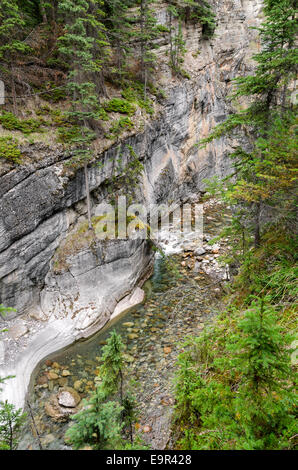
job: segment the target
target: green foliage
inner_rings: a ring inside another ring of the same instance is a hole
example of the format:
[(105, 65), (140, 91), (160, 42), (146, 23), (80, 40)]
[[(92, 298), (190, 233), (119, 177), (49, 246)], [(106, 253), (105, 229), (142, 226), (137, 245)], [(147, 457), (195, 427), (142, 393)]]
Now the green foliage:
[(10, 307), (6, 307), (2, 304), (0, 304), (0, 316), (4, 316), (3, 317), (7, 314), (6, 313), (10, 312), (14, 312), (16, 311), (15, 309)]
[(74, 126), (66, 126), (60, 127), (57, 129), (58, 133), (58, 138), (57, 136), (58, 141), (65, 143), (72, 143), (79, 139), (80, 135), (80, 127), (78, 126), (72, 125)]
[(3, 127), (8, 130), (20, 130), (23, 134), (27, 135), (34, 132), (41, 131), (41, 127), (44, 123), (44, 121), (40, 119), (32, 119), (34, 118), (26, 119), (20, 119), (16, 117), (13, 113), (9, 112), (2, 112), (2, 115), (0, 115), (0, 122)]
[[(180, 356), (178, 373), (176, 423), (181, 436), (180, 443), (182, 449), (290, 449), (295, 447), (297, 399), (294, 394), (295, 376), (290, 360), (290, 344), (295, 337), (286, 333), (295, 331), (295, 300), (297, 293), (297, 270), (296, 259), (297, 243), (294, 236), (297, 180), (296, 174), (297, 122), (294, 107), (290, 99), (291, 88), (289, 84), (294, 74), (294, 58), (296, 51), (294, 46), (295, 26), (294, 2), (290, 0), (265, 1), (266, 18), (259, 30), (264, 49), (254, 56), (258, 67), (253, 75), (236, 79), (238, 86), (232, 98), (248, 97), (249, 105), (244, 109), (232, 114), (205, 139), (203, 145), (225, 135), (244, 136), (250, 145), (236, 148), (232, 154), (235, 170), (231, 178), (220, 181), (209, 181), (207, 189), (210, 195), (219, 196), (225, 204), (232, 206), (232, 223), (222, 232), (224, 237), (229, 236), (232, 246), (227, 261), (237, 266), (239, 271), (231, 289), (230, 305), (207, 335), (188, 341), (185, 352)], [(263, 214), (267, 215), (266, 223), (261, 224)]]
[(201, 144), (204, 145), (223, 136), (232, 134), (236, 137), (241, 134), (249, 142), (250, 150), (239, 146), (230, 156), (234, 159), (235, 172), (231, 181), (227, 186), (228, 190), (224, 200), (236, 207), (237, 225), (243, 230), (253, 232), (255, 247), (261, 244), (261, 211), (272, 211), (272, 224), (282, 224), (284, 230), (289, 230), (295, 209), (295, 190), (297, 182), (296, 172), (297, 122), (295, 115), (296, 110), (290, 99), (290, 81), (294, 76), (296, 67), (294, 57), (298, 55), (295, 46), (295, 34), (296, 28), (294, 2), (290, 0), (283, 0), (279, 2), (265, 2), (266, 17), (259, 30), (260, 37), (263, 43), (263, 50), (254, 56), (257, 66), (254, 74), (236, 79), (237, 88), (232, 97), (237, 100), (242, 97), (248, 97), (250, 103), (248, 107), (232, 114), (211, 133)]
[(107, 343), (102, 349), (102, 354), (101, 356), (102, 364), (100, 368), (100, 376), (102, 380), (101, 387), (103, 393), (107, 396), (115, 394), (120, 391), (121, 401), (123, 396), (123, 344), (120, 335), (117, 334), (115, 330), (113, 330), (108, 338)]
[(108, 112), (117, 112), (123, 114), (127, 114), (130, 116), (134, 114), (135, 114), (136, 109), (134, 105), (130, 102), (124, 99), (118, 98), (114, 98), (103, 104), (103, 108)]
[[(10, 136), (8, 137), (0, 137), (0, 158), (3, 158), (7, 160), (11, 161), (16, 164), (20, 164), (21, 162), (21, 152), (19, 148), (18, 149), (17, 141)], [(1, 315), (1, 311), (0, 309), (0, 313)]]
[(284, 449), (292, 446), (291, 438), (294, 433), (296, 399), (294, 393), (294, 374), (290, 361), (290, 351), (288, 347), (293, 338), (283, 332), (277, 321), (276, 311), (262, 300), (257, 299), (241, 318), (237, 319), (239, 312), (234, 310), (233, 316), (215, 326), (214, 330), (209, 333), (208, 344), (205, 337), (187, 341), (185, 353), (180, 354), (176, 393), (177, 403), (176, 415), (182, 436), (180, 443), (182, 449)]
[[(71, 67), (68, 78), (68, 92), (71, 99), (72, 109), (65, 114), (66, 119), (71, 123), (74, 128), (70, 133), (61, 129), (62, 137), (68, 139), (69, 145), (73, 147), (72, 153), (75, 164), (85, 163), (93, 158), (93, 153), (91, 149), (91, 145), (96, 136), (90, 127), (90, 120), (99, 118), (98, 113), (98, 100), (95, 92), (96, 86), (92, 76), (96, 73), (100, 73), (103, 61), (106, 56), (106, 49), (108, 45), (102, 32), (105, 28), (101, 21), (104, 14), (101, 9), (102, 4), (100, 0), (81, 1), (65, 0), (59, 3), (60, 14), (66, 19), (66, 26), (64, 35), (59, 38), (59, 51), (68, 61)], [(99, 49), (102, 54), (100, 60), (98, 56)]]
[(89, 400), (83, 402), (83, 409), (71, 418), (76, 423), (70, 427), (66, 433), (66, 440), (76, 449), (80, 449), (87, 445), (91, 447), (93, 450), (114, 449), (121, 439), (121, 430), (122, 426), (120, 420), (122, 408), (118, 403), (111, 401), (105, 402), (105, 395), (101, 387), (97, 387)]
[(128, 198), (128, 203), (132, 202), (133, 198), (135, 195), (135, 191), (139, 184), (144, 170), (143, 166), (139, 159), (138, 155), (135, 152), (132, 147), (127, 145), (126, 147), (129, 153), (128, 163), (126, 164), (123, 163), (124, 157), (121, 153), (116, 162), (114, 169), (114, 173), (109, 182), (108, 189), (108, 193), (114, 195), (114, 196), (122, 194)]
[[(135, 83), (137, 84), (131, 84), (126, 88), (122, 91), (122, 96), (128, 101), (137, 103), (139, 107), (146, 110), (146, 111), (149, 115), (153, 115), (154, 111), (152, 103), (152, 101), (148, 98), (145, 100), (143, 99), (144, 95), (144, 88), (143, 84), (139, 83)], [(147, 84), (148, 88), (150, 88), (150, 84)]]
[(6, 401), (4, 402), (0, 402), (0, 450), (15, 450), (18, 443), (18, 439), (21, 428), (24, 423), (26, 418), (26, 414), (21, 411), (21, 409), (17, 409)]
[(215, 15), (209, 2), (205, 0), (170, 0), (172, 12), (176, 14), (181, 20), (193, 22), (199, 22), (202, 26), (203, 38), (207, 39), (211, 38), (214, 34), (215, 29), (216, 25), (215, 20)]
[[(122, 436), (123, 431), (128, 434), (130, 440), (130, 444), (129, 448), (133, 449), (133, 425), (136, 419), (136, 404), (133, 395), (128, 391), (124, 393), (123, 358), (123, 344), (120, 336), (113, 330), (108, 339), (106, 344), (102, 349), (101, 361), (102, 363), (99, 369), (99, 376), (102, 380), (92, 395), (89, 400), (83, 401), (83, 409), (72, 418), (76, 423), (69, 428), (66, 434), (67, 441), (73, 445), (75, 449), (79, 449), (87, 445), (96, 450), (104, 449), (127, 448), (127, 443)], [(110, 401), (111, 397), (119, 397), (120, 404), (115, 401)], [(143, 448), (138, 439), (135, 444), (137, 448)]]
[(120, 136), (124, 131), (133, 129), (134, 128), (134, 124), (132, 120), (128, 117), (124, 117), (114, 122), (114, 124), (110, 127), (108, 135), (106, 133), (106, 137), (110, 139), (114, 139)]
[(135, 397), (129, 392), (123, 397), (122, 404), (123, 408), (122, 413), (122, 420), (124, 424), (124, 428), (126, 428), (128, 433), (131, 444), (135, 443), (134, 442), (133, 433), (133, 425), (134, 425), (136, 421), (138, 416)]
[(23, 40), (25, 22), (16, 0), (2, 0), (0, 7), (0, 61), (3, 61), (11, 66), (15, 58), (16, 54), (24, 54), (30, 50), (27, 44)]

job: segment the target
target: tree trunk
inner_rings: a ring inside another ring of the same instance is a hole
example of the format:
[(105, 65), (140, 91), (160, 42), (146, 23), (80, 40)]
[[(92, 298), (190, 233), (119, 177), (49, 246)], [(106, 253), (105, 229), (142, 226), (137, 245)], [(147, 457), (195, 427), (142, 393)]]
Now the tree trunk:
[(11, 420), (9, 423), (9, 444), (10, 450), (13, 450), (13, 428)]
[(123, 402), (123, 374), (121, 368), (119, 372), (120, 380), (120, 399), (122, 405)]
[(144, 84), (144, 101), (146, 101), (147, 97), (147, 70), (145, 67), (144, 75), (145, 73)]
[(36, 425), (34, 417), (31, 406), (29, 401), (27, 401), (27, 405), (29, 410), (29, 412), (32, 422), (34, 429), (36, 433), (37, 438), (40, 451), (41, 450), (43, 450), (40, 437), (37, 426)]
[(260, 210), (261, 206), (260, 203), (257, 203), (256, 206), (255, 224), (254, 239), (254, 247), (257, 248), (260, 246)]
[(43, 23), (46, 24), (48, 23), (48, 21), (45, 8), (43, 2), (43, 0), (41, 0), (40, 3), (40, 12), (42, 16), (43, 20)]
[(12, 92), (13, 106), (14, 114), (17, 115), (18, 111), (17, 105), (16, 94), (15, 83), (13, 75), (13, 66), (11, 66), (11, 86)]

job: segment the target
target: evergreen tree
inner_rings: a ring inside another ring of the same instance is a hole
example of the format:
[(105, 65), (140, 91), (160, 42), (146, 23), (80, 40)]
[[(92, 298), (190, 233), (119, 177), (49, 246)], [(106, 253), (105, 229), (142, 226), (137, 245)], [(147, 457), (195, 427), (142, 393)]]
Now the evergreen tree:
[[(121, 435), (123, 428), (128, 434), (132, 445), (133, 443), (133, 425), (136, 419), (136, 407), (135, 400), (132, 394), (124, 391), (123, 362), (123, 345), (120, 336), (113, 330), (107, 341), (107, 343), (102, 349), (102, 363), (100, 367), (99, 375), (102, 380), (89, 400), (85, 400), (83, 410), (78, 413), (72, 418), (76, 423), (66, 432), (66, 437), (76, 450), (85, 445), (89, 445), (94, 449), (98, 449), (113, 448), (113, 446), (122, 446), (123, 442)], [(115, 401), (110, 401), (110, 398), (119, 394), (120, 404)]]
[(0, 450), (15, 450), (17, 446), (18, 442), (18, 438), (21, 428), (24, 423), (27, 415), (23, 413), (21, 409), (16, 409), (14, 405), (10, 404), (6, 401), (4, 402), (0, 402)]
[(213, 35), (215, 28), (215, 15), (212, 10), (212, 8), (207, 0), (176, 0), (179, 16), (187, 22), (189, 21), (201, 23), (202, 27), (203, 37), (205, 39), (209, 39)]
[(71, 98), (71, 110), (66, 115), (72, 126), (72, 130), (68, 134), (68, 144), (73, 147), (73, 156), (72, 163), (76, 166), (84, 165), (89, 229), (92, 229), (91, 214), (91, 206), (87, 164), (93, 159), (92, 142), (96, 138), (96, 134), (91, 128), (90, 122), (99, 118), (100, 109), (95, 91), (97, 85), (89, 78), (93, 73), (101, 71), (103, 58), (99, 56), (98, 48), (105, 51), (108, 45), (102, 32), (105, 28), (99, 19), (104, 15), (100, 7), (103, 3), (99, 0), (63, 0), (59, 5), (60, 11), (67, 23), (65, 33), (59, 40), (59, 51), (68, 59), (71, 70), (69, 74), (68, 91)]
[(151, 7), (149, 0), (140, 0), (140, 10), (139, 17), (138, 21), (140, 26), (139, 36), (138, 38), (140, 42), (140, 62), (142, 78), (142, 81), (144, 85), (144, 100), (148, 99), (147, 98), (147, 86), (150, 75), (154, 68), (156, 57), (153, 51), (154, 45), (154, 41), (158, 36), (157, 20), (154, 15), (154, 11)]
[(110, 42), (116, 53), (116, 67), (111, 69), (111, 72), (117, 76), (120, 80), (121, 85), (127, 73), (126, 67), (128, 58), (133, 52), (132, 46), (130, 42), (134, 37), (133, 26), (133, 22), (130, 17), (129, 6), (130, 2), (123, 0), (110, 0), (105, 3), (105, 10), (106, 14), (105, 23), (107, 27)]
[(75, 449), (79, 449), (87, 445), (91, 446), (93, 450), (100, 450), (109, 448), (114, 449), (121, 437), (121, 427), (120, 420), (122, 408), (118, 403), (111, 401), (105, 402), (106, 395), (102, 390), (102, 386), (98, 386), (90, 399), (83, 402), (84, 408), (71, 418), (76, 423), (70, 427), (66, 433), (67, 440), (72, 444)]
[[(238, 129), (245, 135), (248, 140), (247, 148), (239, 147), (230, 156), (235, 159), (236, 181), (229, 186), (230, 201), (236, 205), (240, 204), (245, 207), (245, 216), (246, 220), (242, 225), (251, 226), (254, 233), (254, 241), (255, 247), (260, 246), (261, 237), (260, 228), (260, 219), (262, 209), (271, 204), (272, 186), (274, 167), (277, 163), (281, 175), (286, 169), (292, 173), (294, 169), (289, 167), (293, 162), (293, 158), (287, 159), (287, 155), (276, 147), (276, 136), (279, 128), (293, 127), (294, 123), (292, 112), (293, 105), (290, 99), (291, 83), (295, 75), (297, 67), (297, 50), (295, 46), (296, 25), (295, 12), (296, 0), (269, 1), (265, 0), (265, 8), (266, 18), (259, 30), (263, 46), (262, 51), (254, 56), (257, 66), (255, 74), (236, 79), (237, 89), (233, 95), (234, 99), (248, 97), (252, 103), (244, 110), (231, 114), (225, 122), (216, 127), (209, 137), (203, 141), (203, 145), (215, 139), (231, 133)], [(289, 152), (293, 152), (288, 139), (280, 145), (289, 145)], [(293, 186), (295, 180), (291, 179), (288, 186)], [(278, 183), (277, 171), (273, 183)], [(272, 147), (275, 138), (274, 152)]]
[(210, 357), (207, 364), (201, 361), (198, 351), (202, 350), (204, 338), (197, 338), (192, 346), (180, 356), (176, 397), (177, 401), (176, 415), (184, 435), (180, 442), (183, 449), (242, 449), (253, 450), (278, 449), (287, 448), (291, 438), (295, 433), (295, 411), (297, 404), (297, 399), (294, 394), (295, 377), (291, 366), (289, 345), (293, 338), (283, 332), (278, 324), (275, 310), (259, 298), (238, 322), (233, 331), (224, 336), (214, 329), (210, 337), (214, 341), (219, 341), (216, 346), (225, 344), (218, 357), (214, 358)]
[(17, 0), (2, 0), (0, 6), (0, 63), (9, 71), (11, 80), (11, 86), (13, 101), (14, 113), (17, 114), (17, 107), (15, 83), (14, 70), (14, 65), (17, 57), (26, 53), (30, 50), (24, 41), (24, 32), (25, 22), (20, 11)]
[(106, 345), (102, 349), (102, 353), (101, 357), (102, 361), (102, 364), (100, 368), (100, 376), (102, 379), (102, 391), (107, 395), (105, 396), (113, 395), (119, 392), (120, 394), (120, 400), (122, 405), (124, 394), (124, 390), (123, 361), (123, 344), (120, 335), (117, 334), (115, 330), (113, 330), (108, 339)]
[(134, 440), (133, 433), (133, 426), (137, 419), (136, 404), (135, 398), (131, 393), (127, 393), (124, 397), (122, 401), (123, 410), (122, 411), (122, 420), (124, 424), (124, 426), (128, 431), (129, 436), (131, 444), (133, 444)]

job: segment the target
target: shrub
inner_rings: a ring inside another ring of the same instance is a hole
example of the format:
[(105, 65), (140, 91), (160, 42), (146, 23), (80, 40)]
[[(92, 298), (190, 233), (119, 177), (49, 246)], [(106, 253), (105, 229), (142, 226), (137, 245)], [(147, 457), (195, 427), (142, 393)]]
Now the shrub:
[(17, 141), (10, 136), (6, 137), (0, 137), (0, 158), (3, 158), (17, 164), (21, 163), (21, 152), (17, 145)]
[(114, 98), (104, 103), (103, 106), (106, 112), (118, 112), (122, 114), (125, 114), (132, 115), (135, 113), (136, 109), (134, 105), (125, 99), (118, 98)]
[(0, 117), (0, 122), (5, 129), (12, 130), (18, 130), (25, 134), (30, 134), (30, 133), (38, 131), (44, 122), (43, 120), (39, 119), (32, 119), (34, 118), (20, 120), (20, 119), (16, 117), (13, 113), (9, 112), (4, 112)]
[(110, 139), (120, 136), (123, 131), (133, 129), (134, 125), (131, 119), (127, 117), (123, 118), (121, 118), (112, 125), (109, 130), (109, 134), (106, 134), (106, 137)]
[(58, 128), (58, 141), (63, 143), (67, 143), (72, 142), (74, 138), (78, 138), (80, 134), (80, 127), (78, 126), (64, 126)]

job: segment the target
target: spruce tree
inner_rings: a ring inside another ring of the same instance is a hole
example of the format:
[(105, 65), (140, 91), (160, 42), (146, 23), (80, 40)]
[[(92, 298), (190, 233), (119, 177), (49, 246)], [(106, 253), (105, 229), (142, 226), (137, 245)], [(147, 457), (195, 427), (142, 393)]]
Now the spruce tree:
[(110, 69), (110, 72), (118, 77), (121, 86), (127, 74), (127, 70), (126, 67), (128, 58), (133, 52), (131, 41), (134, 37), (133, 27), (133, 23), (130, 17), (129, 6), (129, 2), (122, 0), (110, 0), (105, 3), (105, 12), (106, 14), (105, 23), (107, 27), (109, 40), (115, 52), (115, 67)]
[(14, 70), (14, 65), (17, 58), (18, 57), (27, 53), (30, 49), (24, 41), (25, 38), (24, 33), (25, 22), (22, 16), (17, 0), (2, 0), (0, 6), (0, 62), (5, 69), (8, 69), (10, 76), (14, 113), (17, 114), (17, 107), (15, 83)]
[(130, 393), (126, 393), (122, 401), (123, 410), (122, 411), (122, 420), (126, 429), (128, 430), (128, 432), (131, 444), (133, 444), (134, 439), (133, 432), (133, 426), (136, 421), (137, 418), (136, 403), (135, 397)]
[(114, 449), (121, 438), (121, 416), (122, 408), (117, 402), (109, 401), (105, 401), (106, 396), (101, 386), (98, 386), (92, 395), (90, 399), (83, 402), (83, 409), (71, 418), (75, 423), (70, 427), (66, 433), (66, 440), (73, 445), (74, 449), (80, 449), (87, 445), (91, 446), (92, 450)]
[(113, 395), (119, 392), (120, 396), (120, 402), (123, 403), (124, 393), (124, 387), (123, 364), (123, 344), (120, 335), (117, 334), (115, 330), (113, 330), (108, 338), (107, 343), (102, 349), (102, 353), (101, 357), (102, 361), (102, 364), (100, 368), (100, 376), (102, 379), (102, 389), (106, 396)]
[(256, 299), (252, 305), (233, 326), (233, 331), (221, 331), (219, 322), (219, 330), (213, 329), (209, 337), (221, 350), (216, 358), (210, 357), (207, 364), (200, 361), (204, 340), (201, 336), (189, 343), (190, 349), (180, 355), (176, 394), (177, 401), (176, 418), (184, 432), (180, 444), (183, 449), (194, 449), (222, 450), (231, 449), (262, 450), (288, 448), (291, 439), (295, 434), (295, 420), (297, 401), (295, 394), (295, 377), (290, 358), (291, 351), (289, 347), (293, 339), (279, 326), (275, 309), (269, 305), (265, 299)]
[(144, 100), (148, 99), (147, 98), (147, 86), (150, 75), (154, 69), (156, 58), (153, 50), (154, 48), (154, 41), (158, 36), (157, 20), (154, 15), (154, 11), (150, 4), (154, 2), (149, 2), (149, 0), (140, 0), (140, 8), (138, 21), (140, 30), (137, 37), (140, 43), (140, 59), (141, 75), (142, 81), (144, 85)]
[(84, 169), (89, 229), (92, 229), (91, 214), (91, 206), (88, 173), (88, 164), (94, 157), (92, 149), (92, 143), (96, 137), (96, 133), (91, 128), (90, 122), (99, 118), (100, 109), (96, 92), (96, 85), (92, 79), (92, 74), (100, 71), (102, 67), (102, 59), (99, 51), (106, 51), (107, 43), (103, 32), (104, 27), (100, 20), (103, 14), (101, 8), (102, 2), (98, 0), (63, 0), (59, 5), (61, 15), (67, 22), (64, 35), (59, 38), (59, 49), (61, 54), (67, 58), (70, 68), (68, 84), (68, 91), (71, 101), (71, 110), (65, 114), (72, 126), (72, 131), (68, 133), (68, 143), (72, 148), (73, 157), (71, 161), (77, 167), (83, 165)]
[[(297, 50), (295, 46), (295, 37), (297, 29), (295, 15), (296, 0), (266, 0), (264, 9), (266, 16), (265, 20), (259, 29), (260, 36), (262, 43), (262, 51), (254, 56), (257, 66), (254, 74), (236, 79), (236, 90), (233, 95), (233, 99), (238, 100), (244, 97), (249, 98), (250, 104), (242, 111), (231, 114), (225, 122), (216, 127), (209, 137), (202, 142), (203, 145), (223, 136), (237, 131), (243, 134), (249, 142), (245, 147), (240, 146), (230, 155), (235, 161), (235, 168), (234, 181), (229, 186), (229, 195), (231, 204), (242, 205), (245, 209), (245, 225), (252, 228), (254, 236), (254, 244), (256, 248), (260, 246), (261, 240), (261, 211), (270, 204), (266, 187), (272, 175), (278, 152), (268, 152), (271, 146), (278, 127), (294, 126), (293, 105), (290, 98), (291, 90), (291, 84), (297, 69)], [(286, 164), (289, 169), (286, 155), (279, 151), (278, 162), (281, 173)]]
[(295, 410), (297, 403), (294, 393), (294, 374), (291, 366), (289, 346), (293, 338), (283, 332), (277, 321), (277, 316), (274, 308), (266, 304), (264, 299), (258, 299), (246, 313), (244, 319), (239, 322), (239, 339), (231, 346), (234, 356), (231, 362), (237, 373), (241, 373), (241, 379), (234, 404), (236, 420), (241, 424), (241, 434), (238, 429), (239, 439), (243, 441), (243, 448), (250, 449), (267, 449), (282, 448), (294, 430)]
[(26, 414), (20, 409), (16, 409), (14, 405), (10, 404), (6, 401), (4, 402), (0, 402), (0, 450), (15, 450), (18, 443), (18, 439), (21, 428), (24, 423), (26, 418)]

